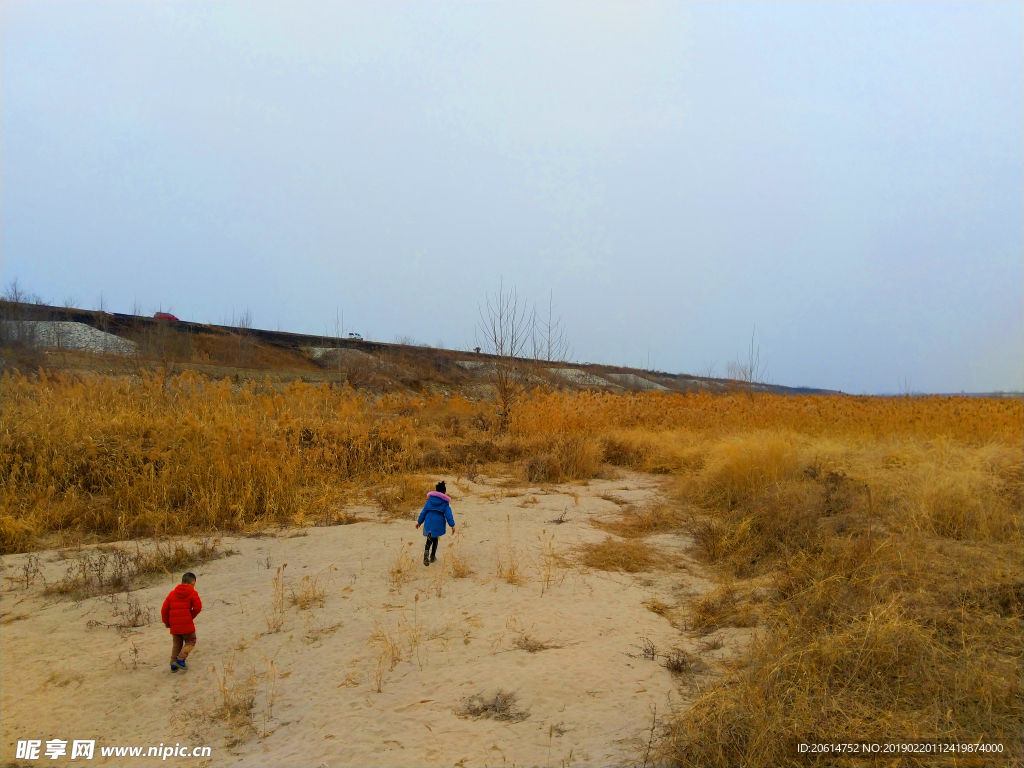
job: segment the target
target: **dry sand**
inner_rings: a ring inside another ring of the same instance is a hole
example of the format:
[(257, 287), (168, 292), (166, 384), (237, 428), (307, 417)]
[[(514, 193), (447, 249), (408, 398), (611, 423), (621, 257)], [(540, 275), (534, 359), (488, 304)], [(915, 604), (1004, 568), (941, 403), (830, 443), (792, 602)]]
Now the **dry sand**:
[[(745, 636), (733, 630), (722, 649), (689, 638), (644, 606), (652, 597), (673, 605), (710, 587), (687, 557), (682, 536), (659, 536), (651, 540), (680, 558), (676, 568), (631, 576), (556, 565), (546, 585), (542, 544), (553, 535), (553, 550), (566, 554), (578, 544), (605, 538), (590, 521), (616, 513), (619, 501), (649, 502), (660, 493), (655, 479), (625, 474), (620, 479), (544, 488), (504, 489), (495, 481), (449, 483), (458, 533), (441, 538), (437, 564), (422, 566), (422, 534), (408, 521), (283, 530), (262, 538), (224, 537), (221, 542), (238, 553), (195, 567), (204, 609), (196, 621), (199, 642), (186, 672), (169, 673), (170, 637), (158, 618), (160, 605), (181, 574), (146, 581), (134, 594), (155, 613), (153, 624), (125, 632), (87, 625), (88, 621), (114, 622), (108, 600), (44, 597), (38, 585), (24, 591), (12, 581), (27, 556), (4, 556), (0, 680), (3, 764), (346, 766), (621, 765), (642, 761), (656, 707), (658, 719), (693, 696), (702, 679), (675, 676), (640, 652), (645, 637), (662, 649), (685, 648), (710, 662), (737, 651)], [(324, 606), (303, 610), (289, 604), (282, 631), (267, 632), (275, 569), (282, 564), (288, 587), (297, 587), (305, 574), (329, 579)], [(256, 690), (249, 731), (210, 716), (221, 703), (217, 680), (233, 657), (235, 684), (255, 672)], [(97, 739), (94, 761), (15, 760), (16, 741), (26, 739)], [(492, 696), (499, 689), (516, 693), (518, 710), (529, 715), (517, 723), (457, 716), (470, 695)], [(100, 746), (155, 744), (210, 745), (212, 758), (102, 758)], [(496, 577), (497, 558), (508, 560), (510, 543), (526, 578), (519, 586)], [(391, 637), (402, 657), (393, 668), (385, 657), (380, 693), (376, 681), (382, 646), (378, 632)], [(403, 549), (413, 562), (412, 580), (398, 588), (388, 574)], [(48, 581), (63, 576), (67, 552), (40, 552)], [(453, 548), (468, 560), (474, 572), (458, 580), (449, 573)], [(525, 638), (552, 646), (530, 653)], [(138, 649), (137, 669), (130, 663), (132, 646)], [(550, 522), (564, 512), (565, 524)]]

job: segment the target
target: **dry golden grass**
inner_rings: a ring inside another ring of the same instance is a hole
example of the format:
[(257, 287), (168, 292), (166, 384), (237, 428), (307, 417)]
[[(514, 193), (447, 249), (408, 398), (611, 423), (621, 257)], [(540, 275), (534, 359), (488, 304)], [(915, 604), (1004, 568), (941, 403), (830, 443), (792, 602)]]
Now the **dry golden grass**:
[(526, 479), (531, 483), (560, 482), (594, 477), (599, 470), (602, 458), (602, 450), (597, 442), (584, 436), (569, 436), (552, 441), (529, 457), (524, 466)]
[[(1007, 751), (976, 764), (1019, 764), (1022, 756), (1020, 735), (1024, 700), (1019, 660), (1024, 650), (1021, 565), (1021, 450), (1013, 444), (889, 438), (883, 441), (846, 441), (779, 434), (758, 452), (763, 433), (742, 438), (734, 436), (710, 445), (704, 472), (682, 478), (681, 493), (704, 504), (690, 527), (698, 552), (732, 578), (769, 581), (768, 598), (753, 607), (736, 584), (727, 584), (691, 605), (690, 623), (697, 634), (758, 622), (762, 629), (746, 660), (671, 722), (661, 758), (679, 765), (785, 765), (799, 762), (792, 743), (826, 734), (832, 741), (936, 739), (1000, 741)], [(903, 755), (899, 765), (964, 764), (955, 758)], [(882, 757), (857, 764), (891, 763)], [(824, 762), (846, 764), (839, 755)]]
[(179, 574), (190, 567), (231, 554), (232, 550), (223, 550), (217, 540), (204, 539), (194, 544), (158, 541), (144, 550), (137, 543), (133, 551), (123, 546), (106, 546), (92, 550), (83, 550), (68, 559), (64, 576), (60, 580), (46, 585), (44, 590), (46, 594), (71, 596), (77, 599), (103, 594), (111, 594), (131, 589), (140, 579), (157, 574)]
[(689, 614), (691, 629), (699, 634), (705, 634), (724, 627), (748, 627), (755, 626), (757, 622), (757, 614), (751, 610), (749, 605), (744, 604), (733, 585), (726, 584), (702, 596), (692, 603)]
[(661, 616), (667, 616), (672, 610), (671, 606), (656, 598), (652, 598), (643, 604), (652, 612)]
[(661, 553), (642, 539), (626, 539), (620, 540), (608, 535), (602, 542), (581, 544), (578, 550), (579, 562), (584, 566), (598, 570), (632, 573), (647, 571), (664, 563), (665, 559)]
[(328, 585), (331, 580), (331, 574), (337, 570), (333, 565), (314, 575), (304, 575), (298, 587), (291, 590), (290, 603), (302, 610), (306, 610), (316, 607), (324, 607)]
[(451, 556), (451, 571), (453, 578), (461, 579), (466, 578), (473, 573), (471, 562), (465, 555), (458, 551), (452, 551)]
[[(800, 441), (826, 437), (849, 443), (942, 439), (972, 446), (1020, 442), (1021, 401), (956, 398), (738, 397), (687, 395), (538, 392), (523, 398), (506, 434), (495, 435), (487, 418), (488, 406), (458, 397), (368, 396), (353, 389), (294, 383), (280, 391), (268, 383), (213, 381), (189, 371), (173, 376), (143, 372), (138, 379), (42, 373), (34, 377), (5, 373), (0, 383), (5, 410), (0, 443), (0, 545), (6, 553), (37, 548), (48, 534), (87, 534), (110, 538), (217, 530), (245, 531), (253, 526), (316, 519), (337, 500), (329, 497), (339, 484), (356, 482), (377, 489), (376, 500), (386, 513), (400, 515), (420, 504), (428, 483), (413, 473), (421, 467), (460, 472), (472, 463), (502, 461), (518, 467), (524, 476), (545, 482), (592, 478), (606, 461), (647, 471), (695, 474), (708, 465), (705, 491), (737, 504), (766, 483), (779, 482), (799, 471)], [(964, 521), (937, 519), (951, 513), (933, 505), (936, 524), (976, 526), (968, 509)], [(938, 477), (934, 494), (949, 494)]]
[(628, 506), (621, 510), (617, 519), (606, 522), (599, 521), (594, 523), (595, 526), (609, 533), (625, 538), (640, 538), (656, 534), (680, 531), (688, 518), (679, 508), (662, 504), (640, 508)]
[[(225, 721), (233, 735), (228, 741), (229, 746), (242, 742), (255, 732), (266, 735), (269, 722), (272, 718), (279, 686), (277, 665), (273, 659), (262, 659), (259, 664), (263, 670), (257, 669), (257, 663), (250, 659), (243, 659), (244, 669), (236, 671), (236, 660), (233, 654), (225, 660), (222, 673), (212, 668), (217, 685), (218, 699), (212, 709), (204, 707), (207, 718)], [(259, 698), (263, 700), (260, 712), (255, 712)], [(262, 724), (262, 729), (257, 728), (257, 714)]]
[(286, 618), (286, 605), (284, 577), (283, 573), (287, 563), (277, 567), (272, 584), (270, 610), (263, 609), (267, 632), (271, 634), (281, 631)]
[(518, 586), (526, 583), (527, 579), (525, 572), (525, 553), (516, 547), (512, 531), (511, 519), (510, 516), (507, 520), (505, 535), (503, 541), (496, 543), (493, 548), (493, 553), (495, 561), (495, 576), (511, 585)]
[(403, 586), (415, 577), (416, 566), (412, 556), (413, 542), (402, 542), (392, 564), (389, 569), (388, 576), (389, 584), (401, 594)]
[(385, 516), (392, 519), (401, 519), (410, 517), (410, 513), (419, 510), (425, 502), (427, 494), (434, 489), (434, 483), (419, 477), (402, 474), (394, 478), (394, 482), (374, 489), (372, 493), (373, 498)]
[[(796, 762), (789, 745), (795, 737), (827, 737), (834, 740), (916, 737), (1002, 741), (1004, 764), (1020, 764), (1024, 706), (1022, 576), (1024, 485), (1024, 403), (1017, 399), (812, 397), (536, 392), (524, 394), (503, 434), (494, 430), (493, 405), (454, 396), (367, 395), (345, 387), (218, 382), (187, 372), (178, 376), (150, 375), (131, 380), (97, 376), (4, 374), (0, 382), (5, 414), (0, 427), (0, 545), (6, 554), (93, 536), (102, 540), (224, 530), (250, 532), (271, 524), (308, 524), (339, 508), (343, 493), (356, 497), (370, 489), (386, 515), (399, 517), (416, 508), (435, 479), (482, 470), (534, 482), (585, 480), (616, 466), (672, 475), (678, 486), (678, 507), (632, 510), (603, 527), (617, 536), (583, 548), (578, 559), (589, 567), (632, 572), (670, 564), (644, 542), (646, 535), (681, 529), (693, 539), (695, 551), (734, 593), (715, 592), (688, 608), (693, 630), (716, 644), (715, 627), (757, 621), (759, 639), (742, 662), (728, 670), (668, 726), (660, 759), (680, 765), (778, 765)], [(499, 576), (521, 581), (524, 556), (507, 542), (495, 552)], [(394, 657), (382, 637), (378, 688)], [(903, 764), (943, 762), (904, 755)], [(111, 564), (102, 589), (117, 587)], [(26, 588), (37, 574), (22, 573)]]

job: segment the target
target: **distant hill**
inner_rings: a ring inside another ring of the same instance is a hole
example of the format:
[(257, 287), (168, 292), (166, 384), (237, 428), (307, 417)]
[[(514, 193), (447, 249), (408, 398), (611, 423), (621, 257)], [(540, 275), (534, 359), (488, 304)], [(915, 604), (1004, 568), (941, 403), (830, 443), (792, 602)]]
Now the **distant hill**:
[[(99, 368), (113, 372), (140, 365), (191, 368), (215, 377), (260, 378), (272, 373), (280, 381), (301, 379), (316, 382), (344, 380), (356, 386), (377, 390), (476, 389), (485, 385), (496, 358), (485, 353), (435, 348), (423, 345), (395, 344), (351, 338), (292, 333), (42, 305), (0, 302), (0, 313), (11, 329), (41, 322), (40, 332), (31, 334), (37, 341), (34, 349), (21, 349), (21, 355), (63, 353), (63, 361), (51, 360), (57, 366)], [(733, 380), (589, 363), (551, 362), (523, 359), (535, 377), (562, 388), (620, 391), (730, 392), (744, 390), (792, 395), (833, 395), (842, 393), (825, 389), (764, 384), (747, 385)], [(105, 355), (101, 366), (87, 360), (79, 348), (51, 341), (57, 337), (50, 329), (76, 322), (131, 342), (136, 351), (130, 364)]]

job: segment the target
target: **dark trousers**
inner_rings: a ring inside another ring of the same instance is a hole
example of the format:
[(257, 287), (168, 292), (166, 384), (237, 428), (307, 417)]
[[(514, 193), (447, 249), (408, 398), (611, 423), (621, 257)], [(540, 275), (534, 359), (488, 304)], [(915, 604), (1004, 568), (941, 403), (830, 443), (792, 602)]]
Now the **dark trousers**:
[(426, 538), (424, 554), (424, 558), (434, 559), (436, 556), (437, 547), (439, 538), (428, 535)]

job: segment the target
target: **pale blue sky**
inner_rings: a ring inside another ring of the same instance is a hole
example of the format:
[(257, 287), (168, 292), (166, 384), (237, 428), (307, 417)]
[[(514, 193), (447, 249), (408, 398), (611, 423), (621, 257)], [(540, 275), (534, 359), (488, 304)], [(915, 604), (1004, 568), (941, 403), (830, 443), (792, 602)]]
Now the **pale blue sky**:
[(387, 342), (400, 334), (461, 349), (471, 342), (478, 304), (501, 280), (541, 304), (552, 289), (579, 360), (636, 366), (650, 358), (661, 370), (698, 373), (716, 360), (718, 374), (744, 349), (755, 323), (771, 381), (863, 392), (896, 391), (904, 378), (924, 392), (1024, 388), (1024, 14), (1021, 3), (244, 3), (5, 3), (0, 5), (0, 275), (58, 303), (67, 295), (92, 308), (102, 291), (111, 310), (170, 308), (183, 318), (217, 323), (250, 307), (257, 327), (321, 333), (343, 309), (347, 328)]

